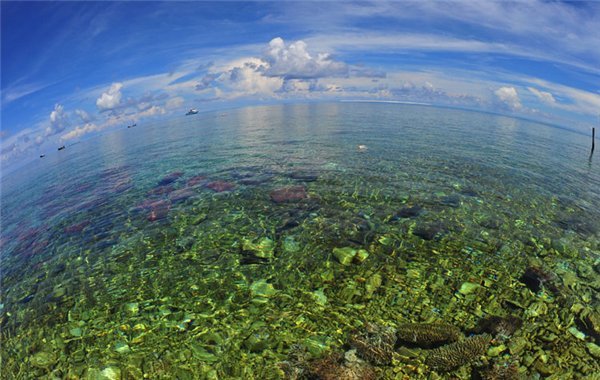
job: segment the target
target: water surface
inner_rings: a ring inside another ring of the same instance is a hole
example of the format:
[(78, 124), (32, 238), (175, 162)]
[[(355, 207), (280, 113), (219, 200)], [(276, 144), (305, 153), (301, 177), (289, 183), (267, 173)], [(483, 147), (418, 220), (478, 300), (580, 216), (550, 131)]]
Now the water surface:
[[(353, 369), (370, 368), (379, 378), (427, 378), (434, 371), (443, 378), (470, 378), (472, 370), (483, 374), (501, 368), (517, 369), (522, 375), (579, 378), (598, 372), (600, 262), (600, 172), (597, 157), (588, 158), (590, 138), (564, 129), (496, 115), (413, 105), (344, 103), (270, 106), (200, 114), (119, 131), (67, 147), (2, 178), (2, 278), (1, 309), (3, 378), (291, 378), (332, 373), (350, 368), (349, 359), (332, 359), (354, 348), (359, 350)], [(376, 332), (417, 328), (421, 322), (452, 325), (460, 330), (460, 343), (484, 332), (480, 326), (493, 317), (516, 317), (515, 330), (499, 335), (464, 365), (452, 369), (436, 368), (430, 359), (433, 350), (396, 341), (383, 365), (364, 352), (377, 345)]]

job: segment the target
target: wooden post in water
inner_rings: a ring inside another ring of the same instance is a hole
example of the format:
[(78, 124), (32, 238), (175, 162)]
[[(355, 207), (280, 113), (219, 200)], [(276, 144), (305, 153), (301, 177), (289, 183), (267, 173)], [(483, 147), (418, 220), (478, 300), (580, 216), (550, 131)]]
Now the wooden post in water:
[(592, 141), (591, 154), (593, 154), (595, 146), (595, 129), (593, 126), (592, 131)]

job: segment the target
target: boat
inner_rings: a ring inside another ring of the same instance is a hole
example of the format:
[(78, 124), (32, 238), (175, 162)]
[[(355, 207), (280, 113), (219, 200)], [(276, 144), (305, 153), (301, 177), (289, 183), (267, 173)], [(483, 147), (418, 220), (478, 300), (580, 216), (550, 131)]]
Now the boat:
[(58, 151), (63, 150), (65, 149), (65, 146), (63, 145), (57, 149), (60, 150)]
[(198, 113), (198, 110), (197, 109), (193, 109), (193, 108), (189, 110), (186, 114), (186, 116), (189, 115), (193, 115)]
[(126, 128), (132, 128), (137, 126), (137, 124), (135, 123), (131, 125), (126, 126), (128, 127)]

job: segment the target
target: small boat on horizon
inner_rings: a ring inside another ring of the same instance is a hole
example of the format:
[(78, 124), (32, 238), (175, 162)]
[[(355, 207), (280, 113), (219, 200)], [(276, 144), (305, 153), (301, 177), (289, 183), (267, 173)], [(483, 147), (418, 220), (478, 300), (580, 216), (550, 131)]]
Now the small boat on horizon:
[(197, 109), (193, 109), (193, 108), (189, 110), (186, 114), (186, 116), (189, 115), (193, 115), (198, 113), (198, 110)]
[(59, 147), (58, 150), (61, 151), (59, 150), (64, 150), (65, 149), (65, 145), (63, 145)]
[(126, 126), (128, 127), (126, 128), (132, 128), (137, 126), (137, 124), (135, 123), (131, 125)]

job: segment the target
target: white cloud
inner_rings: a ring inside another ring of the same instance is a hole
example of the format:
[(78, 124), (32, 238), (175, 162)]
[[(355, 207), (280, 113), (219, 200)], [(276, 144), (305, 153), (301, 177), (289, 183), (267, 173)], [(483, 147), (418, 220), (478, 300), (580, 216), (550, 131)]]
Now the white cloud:
[(137, 119), (138, 118), (154, 116), (159, 115), (164, 115), (166, 112), (164, 108), (156, 105), (154, 105), (136, 114), (132, 115), (128, 115), (128, 116), (133, 117)]
[(556, 107), (564, 110), (592, 116), (596, 117), (600, 108), (600, 95), (587, 91), (546, 81), (538, 78), (524, 78), (523, 81), (530, 83), (548, 90), (562, 98), (568, 99), (569, 102), (560, 102), (555, 104)]
[[(317, 81), (321, 78), (343, 78), (349, 76), (349, 67), (345, 63), (334, 60), (328, 53), (311, 53), (306, 43), (302, 41), (297, 41), (287, 44), (282, 38), (278, 37), (271, 40), (262, 57), (252, 57), (240, 58), (224, 63), (218, 63), (211, 66), (208, 74), (204, 75), (200, 81), (196, 81), (196, 91), (202, 91), (211, 86), (217, 88), (222, 95), (227, 98), (256, 95), (278, 98), (287, 95), (299, 95), (304, 96), (316, 92), (321, 93), (329, 90), (324, 86), (319, 85)], [(386, 75), (382, 73), (360, 69), (351, 71), (356, 75), (375, 75), (381, 77)]]
[(66, 140), (70, 140), (101, 129), (96, 125), (92, 123), (87, 123), (82, 126), (79, 126), (72, 130), (61, 136), (61, 140), (66, 141)]
[(16, 100), (31, 94), (39, 91), (49, 86), (51, 84), (35, 83), (25, 83), (27, 84), (13, 85), (9, 86), (2, 90), (2, 98), (1, 96), (2, 106), (3, 106)]
[(63, 119), (65, 118), (64, 110), (64, 106), (63, 106), (59, 104), (55, 104), (55, 109), (51, 112), (50, 116), (50, 120), (52, 124), (58, 123)]
[(166, 101), (165, 106), (168, 109), (172, 109), (181, 107), (184, 103), (184, 99), (181, 97), (173, 97), (175, 98), (171, 98)]
[(347, 65), (341, 62), (334, 61), (329, 54), (323, 53), (318, 53), (312, 56), (308, 51), (306, 43), (300, 40), (287, 45), (282, 38), (278, 37), (270, 41), (268, 49), (266, 50), (264, 59), (268, 64), (265, 74), (269, 76), (277, 76), (287, 78), (315, 78), (337, 76), (344, 76), (348, 74), (348, 69)]
[(234, 64), (232, 68), (224, 72), (218, 77), (217, 82), (231, 90), (229, 96), (234, 97), (250, 95), (262, 95), (275, 96), (275, 92), (281, 88), (285, 80), (280, 77), (272, 77), (264, 75), (264, 68), (267, 63), (258, 58), (247, 58), (240, 64)]
[(80, 109), (77, 109), (73, 112), (79, 116), (82, 122), (87, 123), (91, 121), (93, 119), (91, 115), (85, 111)]
[(103, 93), (96, 101), (96, 105), (101, 112), (108, 110), (113, 109), (119, 105), (121, 101), (122, 95), (120, 91), (123, 86), (123, 83), (113, 83), (107, 92)]
[(70, 125), (68, 118), (68, 116), (64, 110), (64, 106), (59, 104), (55, 104), (54, 110), (50, 113), (50, 125), (46, 128), (45, 133), (46, 136), (54, 135), (55, 134), (61, 132)]
[(520, 110), (522, 107), (521, 102), (516, 89), (513, 87), (509, 87), (505, 86), (498, 89), (494, 92), (495, 95), (500, 102), (511, 110)]
[(549, 92), (542, 91), (532, 87), (527, 87), (527, 89), (543, 102), (549, 105), (555, 105), (556, 101), (553, 95)]
[[(428, 50), (488, 52), (531, 58), (538, 61), (547, 61), (574, 66), (596, 74), (600, 73), (600, 35), (597, 31), (600, 14), (600, 7), (589, 1), (584, 7), (565, 2), (551, 2), (540, 0), (514, 2), (472, 1), (432, 2), (428, 1), (412, 2), (409, 7), (403, 2), (368, 2), (341, 7), (334, 2), (326, 2), (320, 6), (320, 12), (314, 12), (314, 8), (301, 2), (293, 2), (286, 8), (282, 19), (277, 21), (291, 25), (301, 24), (304, 29), (320, 30), (320, 34), (304, 40), (311, 46), (339, 51)], [(396, 21), (397, 26), (427, 19), (427, 27), (414, 26), (408, 34), (396, 28), (391, 32), (377, 32), (384, 27), (367, 30), (359, 26), (355, 30), (356, 20), (361, 20), (364, 25), (381, 17)], [(481, 30), (476, 40), (472, 38), (474, 30)], [(431, 30), (441, 30), (443, 34), (429, 34)], [(460, 27), (448, 29), (447, 25), (454, 25)]]

